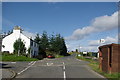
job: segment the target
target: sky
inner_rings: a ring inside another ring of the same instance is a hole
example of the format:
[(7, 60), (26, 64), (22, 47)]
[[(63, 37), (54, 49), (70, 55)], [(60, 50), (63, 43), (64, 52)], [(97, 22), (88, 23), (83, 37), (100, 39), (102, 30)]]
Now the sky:
[[(77, 49), (78, 49), (81, 51), (98, 51), (98, 46), (100, 46), (104, 44), (117, 43), (118, 37), (118, 23), (117, 25), (118, 19), (118, 12), (117, 3), (115, 2), (3, 2), (2, 5), (2, 30), (3, 32), (7, 32), (8, 30), (12, 30), (15, 25), (21, 26), (21, 27), (25, 32), (27, 34), (31, 36), (35, 36), (36, 34), (37, 33), (42, 34), (43, 31), (48, 31), (46, 32), (50, 35), (53, 33), (59, 33), (64, 37), (68, 50), (71, 51)], [(104, 43), (100, 43), (100, 39), (104, 39), (105, 41)]]

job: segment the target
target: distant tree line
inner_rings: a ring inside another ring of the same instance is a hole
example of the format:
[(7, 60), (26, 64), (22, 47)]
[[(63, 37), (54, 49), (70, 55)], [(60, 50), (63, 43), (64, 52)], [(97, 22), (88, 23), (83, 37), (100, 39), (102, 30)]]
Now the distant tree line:
[(57, 55), (61, 55), (65, 56), (68, 55), (67, 52), (67, 47), (66, 47), (64, 38), (59, 34), (54, 35), (53, 33), (51, 36), (48, 36), (47, 32), (45, 31), (44, 31), (41, 36), (38, 34), (36, 35), (35, 40), (39, 45), (39, 55), (41, 55), (45, 57), (46, 55), (50, 54)]

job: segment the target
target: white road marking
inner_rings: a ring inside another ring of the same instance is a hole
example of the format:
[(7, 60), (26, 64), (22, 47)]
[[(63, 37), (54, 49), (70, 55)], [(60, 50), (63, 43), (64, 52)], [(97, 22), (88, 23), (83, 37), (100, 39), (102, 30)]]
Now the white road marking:
[(66, 80), (66, 76), (65, 67), (65, 63), (63, 61), (63, 70), (64, 80)]
[(47, 65), (48, 67), (48, 62)]
[(65, 70), (65, 64), (63, 67), (63, 70)]
[(66, 80), (66, 75), (65, 71), (63, 72), (64, 76), (64, 80)]
[(36, 63), (36, 61), (34, 61), (31, 65), (26, 68), (18, 73), (18, 75), (22, 73), (28, 69)]
[(12, 62), (10, 63), (15, 64), (17, 62)]
[(65, 64), (63, 61), (63, 66)]
[(47, 66), (49, 66), (53, 65), (53, 63), (47, 63)]
[(75, 60), (81, 61), (83, 60), (77, 59)]
[(33, 63), (33, 61), (29, 63), (27, 64), (29, 65)]

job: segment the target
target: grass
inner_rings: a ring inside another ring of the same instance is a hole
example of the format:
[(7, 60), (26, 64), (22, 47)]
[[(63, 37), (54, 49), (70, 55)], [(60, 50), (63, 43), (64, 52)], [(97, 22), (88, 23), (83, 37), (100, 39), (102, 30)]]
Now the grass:
[(55, 55), (55, 58), (59, 58), (64, 57), (63, 55)]
[(97, 72), (107, 78), (109, 79), (107, 80), (120, 80), (120, 79), (117, 78), (120, 78), (120, 73), (111, 73), (113, 74), (106, 73), (101, 71), (99, 67), (99, 62), (95, 61), (91, 59), (87, 59), (81, 56), (79, 57), (78, 55), (77, 58), (85, 61), (89, 61), (90, 62), (89, 65), (95, 72)]
[(5, 61), (36, 61), (39, 60), (35, 58), (31, 58), (23, 56), (18, 56), (14, 54), (5, 54), (7, 55), (3, 54), (5, 55), (0, 55), (3, 57), (0, 57), (0, 60)]
[(77, 58), (82, 60), (91, 62), (93, 60), (89, 58), (86, 58), (82, 56), (79, 57), (78, 55)]

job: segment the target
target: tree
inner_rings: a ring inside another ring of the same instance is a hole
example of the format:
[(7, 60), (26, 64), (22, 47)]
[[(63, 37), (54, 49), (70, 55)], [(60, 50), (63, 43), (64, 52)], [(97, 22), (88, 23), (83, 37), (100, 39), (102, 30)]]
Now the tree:
[(26, 48), (24, 43), (19, 37), (19, 39), (15, 41), (13, 46), (14, 48), (14, 52), (19, 54), (18, 55), (18, 57), (21, 53), (21, 55), (25, 55), (22, 53), (26, 53)]
[(49, 45), (49, 40), (47, 34), (47, 33), (48, 32), (44, 31), (40, 39), (40, 44), (41, 48), (45, 51), (48, 49)]
[(38, 42), (39, 50), (38, 52), (39, 56), (38, 58), (41, 59), (42, 57), (46, 57), (46, 54), (42, 47), (41, 48), (42, 44), (41, 45), (42, 41), (39, 35), (40, 34), (36, 34), (36, 36), (34, 40), (37, 44)]
[(67, 49), (65, 43), (63, 36), (62, 38), (60, 34), (55, 35), (57, 36), (52, 35), (51, 39), (50, 37), (50, 42), (51, 50), (55, 52), (57, 54), (62, 55), (66, 55), (67, 51)]
[(39, 37), (39, 34), (37, 34), (35, 40), (39, 45), (39, 53), (40, 55), (43, 54), (41, 55), (45, 54), (43, 55), (50, 54), (57, 55), (55, 54), (60, 55), (67, 55), (67, 49), (64, 38), (60, 36), (62, 35), (58, 34), (54, 35), (54, 34), (48, 38), (47, 32), (44, 31), (41, 37)]
[(7, 33), (7, 35), (9, 35), (13, 33), (14, 32), (9, 30)]
[(76, 49), (76, 52), (78, 52), (78, 49)]
[(41, 40), (39, 34), (36, 34), (34, 41), (38, 43), (39, 44)]
[(50, 52), (55, 52), (55, 36), (53, 34), (49, 39), (49, 48), (48, 48)]
[(64, 38), (62, 37), (61, 39), (62, 43), (61, 41), (62, 47), (61, 45), (61, 50), (60, 54), (66, 56), (64, 55), (68, 55), (67, 50), (67, 49)]

